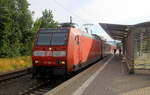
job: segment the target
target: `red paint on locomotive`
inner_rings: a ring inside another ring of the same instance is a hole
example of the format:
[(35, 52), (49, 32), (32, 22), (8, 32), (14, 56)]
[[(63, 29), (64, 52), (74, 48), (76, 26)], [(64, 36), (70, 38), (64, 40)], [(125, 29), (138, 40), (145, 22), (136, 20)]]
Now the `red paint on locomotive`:
[[(104, 43), (99, 36), (95, 35), (92, 35), (85, 32), (81, 32), (79, 29), (71, 27), (67, 28), (63, 28), (47, 29), (40, 29), (37, 35), (34, 46), (33, 47), (33, 53), (32, 58), (33, 64), (33, 68), (35, 68), (37, 69), (33, 72), (35, 73), (39, 73), (37, 72), (42, 70), (41, 69), (41, 68), (45, 67), (52, 67), (47, 69), (53, 69), (59, 67), (65, 67), (62, 69), (65, 69), (65, 72), (73, 72), (78, 70), (101, 58), (102, 58), (103, 54), (102, 55), (103, 47), (102, 47)], [(46, 70), (44, 69), (46, 68), (42, 69), (43, 70)], [(62, 40), (61, 38), (62, 36)]]

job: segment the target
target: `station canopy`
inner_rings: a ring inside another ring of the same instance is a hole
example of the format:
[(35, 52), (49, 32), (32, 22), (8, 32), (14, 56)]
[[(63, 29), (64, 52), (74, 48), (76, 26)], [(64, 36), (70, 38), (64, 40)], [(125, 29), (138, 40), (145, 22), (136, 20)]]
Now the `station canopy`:
[(127, 25), (113, 24), (103, 23), (99, 23), (100, 26), (111, 36), (114, 40), (118, 40), (122, 41), (123, 39), (127, 37), (129, 29), (132, 27), (136, 27), (134, 28), (141, 27), (150, 27), (150, 22), (143, 22), (145, 23), (141, 23), (133, 25)]

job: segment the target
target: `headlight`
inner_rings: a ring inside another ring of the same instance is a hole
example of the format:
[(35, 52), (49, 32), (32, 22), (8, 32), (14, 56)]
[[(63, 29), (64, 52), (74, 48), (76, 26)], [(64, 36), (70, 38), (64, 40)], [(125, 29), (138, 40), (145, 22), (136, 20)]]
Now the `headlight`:
[(33, 54), (33, 56), (45, 56), (45, 51), (34, 51)]
[(53, 56), (55, 57), (66, 56), (66, 51), (53, 51)]

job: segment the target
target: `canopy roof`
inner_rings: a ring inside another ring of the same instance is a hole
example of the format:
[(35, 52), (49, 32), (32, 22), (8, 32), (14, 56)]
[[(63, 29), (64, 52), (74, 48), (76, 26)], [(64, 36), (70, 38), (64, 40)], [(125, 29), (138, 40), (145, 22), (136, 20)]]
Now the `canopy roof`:
[(129, 25), (125, 25), (113, 24), (100, 23), (100, 25), (111, 37), (115, 40), (123, 40), (123, 38), (127, 36), (127, 32), (128, 32), (130, 26)]
[(143, 22), (145, 23), (141, 23), (133, 25), (127, 25), (113, 24), (103, 23), (99, 23), (102, 28), (115, 40), (120, 40), (120, 41), (124, 39), (126, 37), (127, 37), (129, 29), (132, 27), (136, 27), (134, 28), (141, 27), (150, 27), (150, 22)]

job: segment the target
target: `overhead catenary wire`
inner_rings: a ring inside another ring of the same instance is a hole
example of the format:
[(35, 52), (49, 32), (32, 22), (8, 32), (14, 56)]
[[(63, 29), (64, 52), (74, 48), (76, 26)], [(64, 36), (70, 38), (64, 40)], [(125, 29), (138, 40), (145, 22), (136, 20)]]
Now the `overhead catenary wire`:
[(76, 14), (69, 9), (65, 7), (60, 3), (56, 0), (53, 0), (55, 3), (56, 4), (60, 7), (62, 8), (67, 12), (71, 14), (76, 18), (83, 22), (84, 23), (89, 23), (87, 21), (81, 18)]
[[(77, 19), (78, 19), (84, 23), (88, 24), (92, 24), (88, 22), (86, 22), (88, 21), (79, 17), (81, 16), (79, 16), (73, 12), (69, 9), (67, 8), (62, 4), (56, 0), (53, 0), (55, 4), (56, 4), (60, 7), (64, 9), (65, 11), (73, 16)], [(95, 27), (99, 28), (97, 25), (92, 23), (93, 25), (91, 27), (95, 26)], [(98, 29), (95, 30), (100, 31)], [(88, 13), (83, 12), (86, 14)]]

